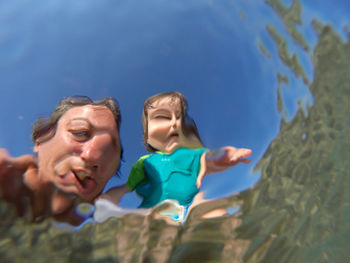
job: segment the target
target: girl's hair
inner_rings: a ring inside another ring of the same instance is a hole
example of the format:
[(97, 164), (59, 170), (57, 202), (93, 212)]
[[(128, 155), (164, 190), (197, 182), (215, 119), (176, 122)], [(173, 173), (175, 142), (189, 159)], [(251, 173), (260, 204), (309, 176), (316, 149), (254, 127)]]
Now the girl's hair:
[(179, 102), (181, 111), (182, 123), (182, 128), (184, 135), (188, 138), (192, 136), (196, 139), (196, 145), (203, 146), (197, 127), (193, 119), (188, 115), (187, 111), (188, 107), (186, 98), (179, 92), (174, 91), (170, 92), (160, 93), (152, 96), (146, 100), (144, 104), (142, 116), (143, 134), (144, 143), (145, 147), (149, 152), (154, 152), (158, 150), (153, 147), (147, 143), (148, 135), (148, 110), (154, 107), (151, 105), (160, 100), (166, 98), (170, 98), (171, 102), (175, 102), (178, 98)]

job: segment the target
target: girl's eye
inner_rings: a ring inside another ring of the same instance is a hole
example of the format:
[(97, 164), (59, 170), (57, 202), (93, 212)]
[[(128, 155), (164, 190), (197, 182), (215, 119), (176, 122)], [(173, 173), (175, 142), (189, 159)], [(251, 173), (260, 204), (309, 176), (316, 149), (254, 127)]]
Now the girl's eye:
[(168, 116), (162, 115), (158, 115), (154, 117), (157, 119), (165, 119), (167, 120), (172, 119)]

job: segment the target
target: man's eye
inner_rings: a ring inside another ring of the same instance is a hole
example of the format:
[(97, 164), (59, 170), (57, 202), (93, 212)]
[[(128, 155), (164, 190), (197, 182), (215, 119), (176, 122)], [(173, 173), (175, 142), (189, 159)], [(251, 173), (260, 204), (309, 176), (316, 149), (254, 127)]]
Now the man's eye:
[(72, 135), (76, 138), (79, 139), (83, 139), (87, 138), (89, 134), (88, 131), (71, 131)]

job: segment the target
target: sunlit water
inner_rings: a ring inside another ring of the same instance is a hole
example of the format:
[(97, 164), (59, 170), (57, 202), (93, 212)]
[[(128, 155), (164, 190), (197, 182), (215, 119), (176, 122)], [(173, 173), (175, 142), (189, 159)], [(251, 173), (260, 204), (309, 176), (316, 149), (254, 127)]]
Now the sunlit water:
[[(239, 3), (240, 19), (246, 30), (250, 28), (263, 27), (265, 33), (256, 36), (256, 59), (266, 64), (266, 69), (260, 68), (261, 72), (274, 70), (275, 80), (269, 87), (275, 95), (276, 101), (271, 101), (266, 107), (274, 106), (281, 116), (279, 134), (270, 133), (271, 138), (256, 161), (255, 172), (261, 175), (259, 181), (248, 189), (232, 195), (202, 204), (192, 210), (184, 224), (178, 225), (169, 224), (155, 213), (148, 216), (132, 214), (117, 218), (111, 218), (102, 224), (87, 224), (77, 231), (53, 227), (50, 220), (38, 225), (27, 224), (24, 220), (15, 218), (10, 207), (2, 203), (0, 207), (0, 262), (346, 262), (350, 257), (348, 246), (350, 233), (350, 181), (348, 176), (350, 143), (349, 137), (350, 119), (349, 97), (350, 93), (350, 51), (348, 21), (340, 22), (320, 11), (320, 17), (308, 17), (302, 12), (303, 6), (297, 1), (288, 9), (292, 1), (271, 1), (264, 3), (265, 7), (276, 15), (259, 23), (248, 15), (255, 13), (249, 9), (260, 8), (261, 3), (254, 6), (253, 2)], [(225, 217), (203, 218), (205, 214), (217, 208), (226, 208), (229, 212)], [(247, 77), (253, 78), (256, 72), (243, 69)], [(216, 6), (214, 1), (210, 1), (207, 7), (221, 9), (222, 5)], [(237, 9), (233, 1), (229, 4), (233, 11)], [(223, 16), (230, 13), (226, 10), (219, 10)], [(320, 10), (330, 6), (326, 2)], [(250, 34), (258, 32), (252, 28)], [(241, 52), (233, 48), (232, 52)], [(255, 136), (260, 136), (257, 130)]]

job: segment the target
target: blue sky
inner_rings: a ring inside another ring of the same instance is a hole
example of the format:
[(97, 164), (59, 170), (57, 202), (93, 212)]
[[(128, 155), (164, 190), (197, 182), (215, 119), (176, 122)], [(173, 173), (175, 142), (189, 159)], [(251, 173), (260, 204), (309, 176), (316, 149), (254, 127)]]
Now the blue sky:
[[(123, 118), (121, 130), (122, 143), (125, 150), (125, 161), (122, 165), (121, 177), (114, 180), (117, 184), (125, 183), (131, 164), (146, 152), (142, 144), (141, 113), (144, 99), (159, 92), (174, 90), (182, 92), (188, 98), (190, 113), (196, 122), (205, 145), (210, 148), (230, 145), (253, 148), (252, 165), (240, 165), (222, 173), (208, 176), (204, 179), (203, 188), (209, 198), (220, 197), (246, 188), (256, 182), (258, 175), (252, 173), (253, 168), (279, 130), (280, 116), (276, 109), (277, 91), (277, 71), (290, 76), (293, 87), (286, 88), (285, 97), (291, 117), (295, 111), (297, 99), (307, 95), (307, 89), (278, 59), (276, 48), (265, 30), (266, 23), (274, 25), (284, 36), (288, 37), (277, 15), (262, 1), (211, 1), (189, 0), (185, 1), (155, 0), (150, 1), (80, 0), (71, 1), (63, 0), (41, 1), (0, 1), (0, 89), (0, 148), (7, 148), (13, 156), (32, 152), (32, 143), (30, 139), (31, 125), (39, 116), (48, 116), (61, 98), (73, 95), (87, 95), (94, 99), (112, 95), (119, 101)], [(309, 19), (314, 14), (325, 17), (326, 9), (315, 10), (309, 2), (304, 11)], [(122, 206), (135, 207), (138, 203), (137, 198), (132, 194), (123, 200)], [(257, 48), (260, 39), (273, 56), (268, 60)], [(301, 54), (304, 58), (304, 64), (312, 80), (312, 65), (307, 54)], [(310, 41), (317, 39), (308, 22), (303, 28)], [(340, 14), (334, 24), (344, 25), (344, 18), (349, 5), (345, 5)], [(290, 49), (302, 53), (290, 40)], [(241, 12), (245, 12), (246, 18), (241, 18)]]

